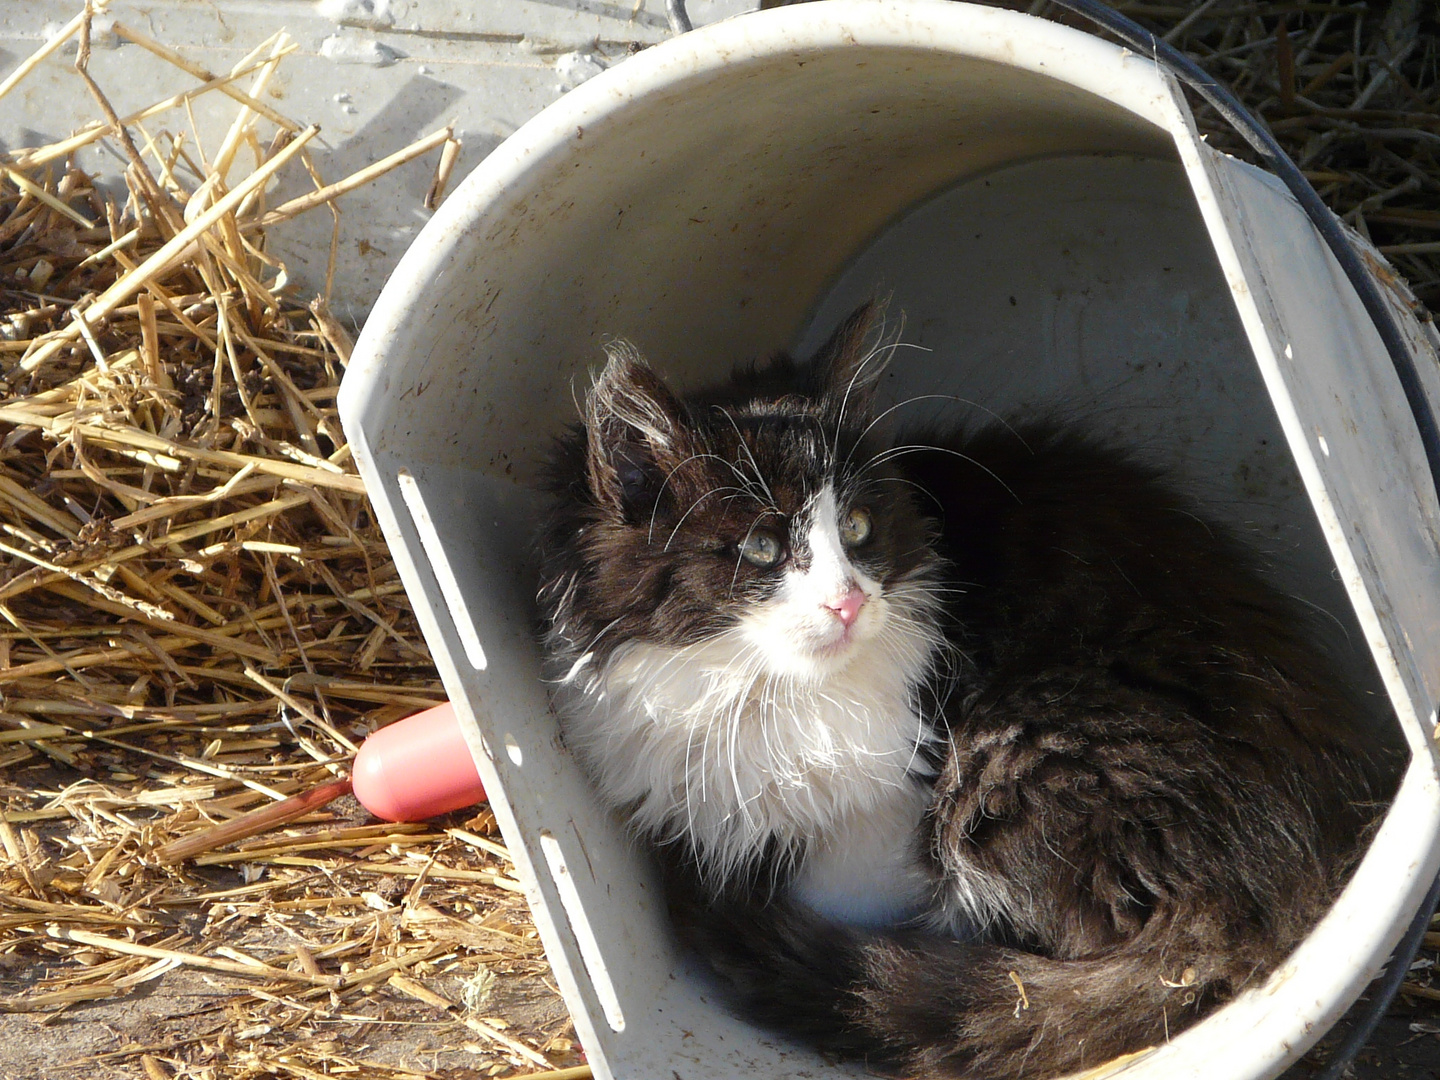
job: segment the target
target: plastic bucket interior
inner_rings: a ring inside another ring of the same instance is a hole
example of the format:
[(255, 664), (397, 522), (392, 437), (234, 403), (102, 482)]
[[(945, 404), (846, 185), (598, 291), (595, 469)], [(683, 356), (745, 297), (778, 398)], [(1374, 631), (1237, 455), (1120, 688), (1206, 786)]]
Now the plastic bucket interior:
[[(1383, 963), (1440, 863), (1440, 801), (1428, 728), (1439, 650), (1436, 515), (1410, 421), (1372, 328), (1304, 217), (1273, 180), (1202, 146), (1174, 83), (1150, 61), (1074, 30), (1009, 12), (954, 4), (833, 1), (741, 16), (643, 52), (561, 99), (495, 150), (442, 207), (396, 269), (361, 336), (340, 396), (341, 413), (367, 485), (527, 889), (547, 951), (597, 1076), (702, 1078), (860, 1074), (735, 1020), (670, 941), (650, 865), (599, 803), (563, 744), (540, 672), (534, 593), (535, 472), (615, 336), (629, 339), (678, 388), (720, 380), (734, 365), (789, 348), (805, 355), (861, 300), (886, 294), (905, 331), (884, 392), (916, 421), (1046, 412), (1116, 439), (1169, 469), (1190, 496), (1265, 556), (1279, 585), (1330, 613), (1353, 677), (1374, 692), (1373, 738), (1407, 742), (1413, 754), (1399, 797), (1336, 908), (1271, 980), (1124, 1069), (1133, 1077), (1273, 1077), (1321, 1035)], [(1346, 388), (1349, 424), (1334, 418), (1336, 387)]]

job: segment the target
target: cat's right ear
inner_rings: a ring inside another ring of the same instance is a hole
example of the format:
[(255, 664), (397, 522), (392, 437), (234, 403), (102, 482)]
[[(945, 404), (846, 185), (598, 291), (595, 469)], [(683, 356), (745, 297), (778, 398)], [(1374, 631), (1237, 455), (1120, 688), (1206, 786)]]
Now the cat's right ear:
[(882, 300), (872, 300), (860, 306), (839, 326), (811, 360), (819, 383), (820, 399), (832, 413), (853, 418), (869, 414), (875, 391), (884, 373), (893, 350), (882, 343), (887, 303)]
[(605, 347), (609, 360), (586, 398), (587, 466), (589, 486), (599, 502), (623, 513), (653, 504), (673, 463), (684, 460), (680, 445), (685, 427), (686, 410), (682, 402), (674, 395), (633, 346), (625, 342), (615, 342)]

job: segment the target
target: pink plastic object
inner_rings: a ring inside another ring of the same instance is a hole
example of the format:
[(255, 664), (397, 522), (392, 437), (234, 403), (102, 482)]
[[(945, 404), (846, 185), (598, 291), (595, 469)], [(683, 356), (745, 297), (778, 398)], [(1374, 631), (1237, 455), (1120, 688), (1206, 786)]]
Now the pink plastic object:
[(486, 794), (452, 708), (448, 702), (396, 722), (371, 734), (360, 747), (354, 762), (352, 775), (354, 795), (369, 812), (388, 821), (418, 821), (486, 800)]

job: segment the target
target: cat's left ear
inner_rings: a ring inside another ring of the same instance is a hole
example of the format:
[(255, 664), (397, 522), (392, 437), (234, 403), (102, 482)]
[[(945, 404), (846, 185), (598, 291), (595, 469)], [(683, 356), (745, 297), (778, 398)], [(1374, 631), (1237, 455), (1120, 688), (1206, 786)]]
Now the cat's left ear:
[(836, 416), (855, 419), (869, 414), (875, 391), (885, 371), (893, 350), (881, 341), (885, 317), (885, 302), (872, 300), (859, 307), (836, 330), (811, 361), (819, 381), (821, 402)]
[(687, 426), (686, 408), (631, 344), (616, 341), (606, 347), (609, 360), (586, 399), (587, 463), (589, 486), (598, 499), (625, 514), (657, 499), (667, 472), (687, 456), (681, 446)]

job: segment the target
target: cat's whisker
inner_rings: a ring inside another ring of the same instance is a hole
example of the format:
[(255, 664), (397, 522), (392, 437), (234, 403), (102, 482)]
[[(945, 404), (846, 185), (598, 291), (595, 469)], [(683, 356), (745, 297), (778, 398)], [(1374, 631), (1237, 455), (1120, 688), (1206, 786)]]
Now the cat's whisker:
[[(877, 477), (867, 477), (862, 484), (857, 485), (859, 491), (869, 491), (881, 484), (888, 483), (895, 483), (914, 488), (929, 500), (940, 513), (937, 522), (943, 534), (945, 522), (945, 508), (938, 498), (928, 489), (907, 477), (895, 476), (881, 476)], [(857, 493), (855, 501), (861, 501)]]
[[(676, 523), (662, 548), (662, 552), (668, 552), (671, 544), (688, 517), (700, 504), (713, 495), (725, 492), (737, 492), (741, 489), (729, 487), (716, 487), (709, 490), (696, 499), (679, 519)], [(653, 531), (650, 540), (653, 542)]]
[(990, 476), (1013, 497), (1018, 504), (1022, 501), (1012, 488), (991, 469), (973, 457), (948, 447), (923, 444), (909, 444), (890, 448), (875, 455), (858, 471), (862, 473), (909, 453), (932, 451), (947, 454), (972, 464)]
[(593, 655), (597, 649), (603, 637), (622, 622), (624, 621), (625, 616), (621, 615), (612, 620), (608, 623), (598, 632), (591, 637), (588, 643), (584, 648), (584, 653)]
[(844, 420), (850, 397), (865, 368), (878, 357), (883, 357), (880, 367), (887, 365), (901, 344), (899, 339), (904, 333), (905, 317), (902, 312), (892, 340), (886, 341), (889, 334), (883, 306), (879, 309), (875, 343), (852, 371), (843, 393), (836, 421), (835, 439), (831, 453), (832, 460), (838, 457), (839, 440), (844, 427)]
[(854, 452), (871, 432), (890, 415), (902, 408), (924, 401), (939, 400), (971, 406), (987, 413), (998, 420), (1019, 439), (1029, 449), (1028, 444), (1006, 423), (990, 410), (974, 401), (953, 395), (937, 394), (923, 394), (909, 397), (893, 404), (873, 417), (867, 425), (855, 439), (839, 471), (843, 473), (850, 465)]
[[(960, 586), (939, 583), (925, 587), (924, 594), (927, 598), (932, 596), (937, 599), (946, 596), (959, 596), (968, 594), (971, 589)], [(937, 609), (938, 605), (929, 605), (933, 609)]]
[(861, 375), (869, 364), (884, 353), (886, 363), (893, 354), (893, 349), (877, 346), (871, 349), (855, 368), (846, 386), (835, 421), (835, 432), (830, 451), (831, 459), (838, 459), (840, 439), (844, 429), (846, 412), (852, 392)]
[(727, 409), (720, 406), (715, 407), (728, 420), (735, 433), (738, 445), (748, 459), (755, 476), (756, 481), (765, 494), (764, 501), (772, 505), (776, 502), (775, 497), (763, 475), (755, 458), (744, 438), (732, 413)]
[(740, 782), (738, 768), (738, 745), (742, 707), (738, 701), (726, 726), (726, 745), (732, 789), (736, 798), (737, 804), (748, 830), (754, 830), (755, 824), (750, 814), (749, 805)]
[(723, 457), (712, 452), (700, 452), (689, 456), (670, 469), (656, 494), (650, 517), (649, 528), (647, 535), (647, 542), (653, 542), (653, 534), (656, 517), (665, 492), (672, 478), (685, 466), (696, 461), (707, 460), (717, 461), (731, 468), (742, 486), (748, 484), (748, 480), (729, 462)]
[(762, 744), (764, 749), (764, 757), (767, 767), (766, 771), (775, 774), (780, 774), (780, 761), (777, 757), (770, 733), (770, 719), (779, 715), (779, 709), (760, 709), (759, 726)]

